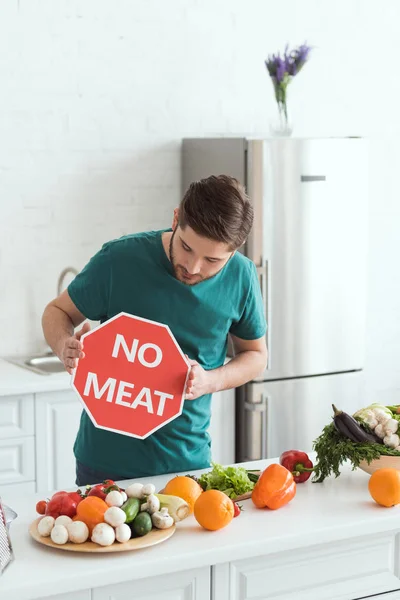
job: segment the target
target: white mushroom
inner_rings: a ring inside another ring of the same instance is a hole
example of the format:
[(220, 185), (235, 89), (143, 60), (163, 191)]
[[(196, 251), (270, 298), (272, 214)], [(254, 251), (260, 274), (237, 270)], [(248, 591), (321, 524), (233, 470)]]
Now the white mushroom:
[(120, 492), (123, 498), (123, 499), (124, 504), (127, 500), (127, 493), (126, 495), (125, 491), (122, 491)]
[(131, 537), (131, 530), (129, 526), (124, 523), (116, 527), (115, 531), (115, 535), (118, 542), (123, 543), (128, 541)]
[(82, 543), (86, 542), (89, 537), (89, 530), (87, 526), (84, 522), (80, 521), (75, 521), (67, 525), (68, 536), (70, 541), (74, 543)]
[(45, 537), (49, 537), (53, 528), (55, 523), (55, 519), (53, 517), (49, 516), (45, 516), (39, 521), (38, 526), (38, 532), (41, 536)]
[(65, 515), (60, 515), (62, 516), (57, 517), (55, 521), (55, 526), (59, 525), (63, 525), (67, 528), (68, 524), (72, 523), (72, 519), (69, 517)]
[(104, 521), (110, 525), (115, 528), (122, 524), (126, 522), (126, 513), (120, 508), (116, 506), (111, 506), (113, 507), (108, 508), (104, 514)]
[(386, 446), (393, 449), (400, 445), (400, 437), (396, 434), (388, 434), (390, 435), (386, 435), (383, 441)]
[(385, 431), (388, 435), (391, 433), (396, 433), (398, 429), (399, 424), (397, 420), (393, 419), (387, 419), (389, 420), (385, 422), (383, 426)]
[(152, 484), (147, 484), (145, 485), (144, 485), (142, 490), (143, 496), (148, 496), (154, 494), (156, 489), (154, 485)]
[(373, 431), (378, 424), (378, 421), (376, 417), (374, 412), (371, 410), (366, 410), (364, 415), (363, 422), (368, 425)]
[(146, 511), (150, 514), (154, 514), (155, 512), (159, 511), (160, 507), (160, 500), (153, 494), (149, 494), (151, 495), (148, 495), (145, 503), (141, 505), (141, 511)]
[(375, 427), (374, 432), (380, 439), (383, 439), (385, 436), (386, 435), (383, 424), (381, 423), (380, 423)]
[(151, 517), (153, 525), (159, 529), (166, 529), (171, 527), (174, 523), (174, 519), (168, 514), (168, 509), (164, 507), (159, 511), (155, 512)]
[(390, 417), (385, 411), (379, 408), (376, 408), (372, 409), (375, 415), (375, 417), (378, 421), (380, 423), (385, 423)]
[(108, 546), (113, 544), (115, 540), (115, 532), (113, 528), (109, 524), (105, 523), (98, 523), (94, 528), (92, 533), (91, 540), (96, 543), (102, 546)]
[(67, 528), (63, 525), (55, 525), (52, 530), (51, 533), (51, 538), (53, 542), (59, 545), (62, 545), (68, 542), (68, 532)]
[(132, 483), (125, 491), (126, 493), (128, 498), (135, 498), (142, 499), (144, 495), (143, 492), (143, 484), (139, 483)]
[(121, 507), (124, 503), (122, 493), (116, 490), (113, 490), (107, 494), (105, 500), (106, 504), (109, 506), (117, 507)]

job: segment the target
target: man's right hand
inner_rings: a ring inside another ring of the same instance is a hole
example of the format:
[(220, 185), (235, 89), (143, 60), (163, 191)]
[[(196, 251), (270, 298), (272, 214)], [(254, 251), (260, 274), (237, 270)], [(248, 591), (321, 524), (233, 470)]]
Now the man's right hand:
[(71, 374), (77, 365), (78, 359), (84, 358), (85, 355), (83, 351), (83, 343), (80, 341), (82, 336), (90, 330), (90, 324), (87, 322), (85, 322), (82, 328), (72, 336), (66, 339), (59, 358), (63, 363), (68, 373)]

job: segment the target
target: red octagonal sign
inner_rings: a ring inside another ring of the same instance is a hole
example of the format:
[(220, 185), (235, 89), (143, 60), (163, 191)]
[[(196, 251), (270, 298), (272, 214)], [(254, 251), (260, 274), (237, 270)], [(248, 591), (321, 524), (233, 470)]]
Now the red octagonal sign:
[(97, 328), (81, 337), (84, 345), (85, 358), (79, 360), (72, 377), (72, 386), (78, 394), (89, 416), (96, 427), (138, 438), (144, 439), (182, 413), (186, 384), (190, 366), (168, 326), (121, 312)]

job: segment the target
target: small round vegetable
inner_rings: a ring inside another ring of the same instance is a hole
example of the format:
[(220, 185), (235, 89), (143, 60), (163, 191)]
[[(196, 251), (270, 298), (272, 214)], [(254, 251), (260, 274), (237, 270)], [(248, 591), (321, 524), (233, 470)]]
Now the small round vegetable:
[(155, 513), (160, 510), (160, 501), (156, 495), (152, 494), (151, 494), (147, 496), (146, 502), (142, 504), (141, 509), (141, 511), (146, 511), (151, 515)]
[(55, 520), (53, 517), (49, 516), (45, 516), (39, 521), (38, 526), (38, 531), (41, 536), (45, 537), (49, 537), (53, 528), (54, 528)]
[(98, 523), (94, 528), (92, 533), (91, 540), (96, 543), (102, 546), (108, 546), (113, 544), (115, 540), (115, 533), (113, 528), (109, 524), (105, 523)]
[(51, 533), (51, 538), (54, 543), (61, 545), (67, 543), (68, 539), (68, 532), (67, 528), (63, 525), (55, 525), (52, 530)]
[(112, 490), (114, 491), (109, 492), (106, 497), (105, 500), (106, 504), (109, 506), (121, 507), (124, 502), (123, 499), (122, 493), (116, 490)]
[(133, 498), (132, 497), (141, 499), (142, 497), (143, 499), (143, 484), (139, 483), (132, 483), (125, 491), (128, 497), (129, 498)]
[(152, 484), (148, 484), (144, 485), (142, 490), (143, 496), (147, 496), (155, 493), (155, 486)]
[(120, 492), (123, 498), (123, 499), (124, 504), (127, 500), (127, 493), (126, 495), (125, 491), (122, 491)]
[(66, 528), (68, 524), (72, 523), (72, 519), (69, 517), (65, 515), (60, 515), (62, 516), (57, 517), (55, 521), (55, 526), (60, 525), (64, 525)]
[(111, 506), (104, 514), (104, 518), (105, 522), (115, 528), (122, 524), (126, 522), (126, 513), (120, 508), (116, 506)]
[(46, 510), (47, 502), (44, 500), (40, 500), (36, 505), (36, 512), (39, 514), (44, 515)]
[(89, 530), (87, 526), (84, 522), (80, 521), (76, 521), (66, 525), (70, 541), (74, 543), (82, 543), (86, 542), (89, 536)]
[(136, 517), (132, 523), (132, 527), (135, 533), (139, 536), (144, 536), (152, 530), (152, 519), (150, 515), (146, 512), (140, 512)]
[(174, 522), (173, 518), (169, 515), (168, 510), (165, 506), (161, 510), (154, 513), (151, 518), (152, 519), (152, 523), (156, 528), (161, 529), (165, 529), (169, 528), (173, 526)]
[(123, 543), (128, 541), (131, 537), (131, 530), (129, 526), (125, 523), (122, 524), (116, 527), (115, 531), (115, 535), (118, 542)]
[(383, 423), (377, 423), (379, 424), (375, 427), (374, 432), (380, 439), (384, 439), (384, 438), (386, 435), (384, 428), (382, 424)]
[(398, 429), (399, 424), (397, 420), (393, 419), (388, 419), (388, 421), (386, 421), (384, 425), (384, 429), (387, 435), (390, 433), (395, 433), (399, 430)]

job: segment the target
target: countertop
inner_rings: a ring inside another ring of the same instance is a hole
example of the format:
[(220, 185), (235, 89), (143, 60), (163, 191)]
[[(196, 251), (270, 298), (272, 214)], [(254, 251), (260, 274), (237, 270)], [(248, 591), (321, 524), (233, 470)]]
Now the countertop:
[(70, 389), (70, 375), (66, 372), (59, 373), (48, 375), (41, 375), (29, 370), (10, 363), (3, 359), (0, 359), (0, 402), (2, 396), (57, 391)]
[[(19, 518), (11, 524), (11, 536), (16, 559), (0, 578), (0, 596), (20, 600), (29, 600), (48, 595), (65, 593), (185, 570), (328, 543), (360, 536), (370, 536), (376, 533), (391, 532), (400, 529), (400, 507), (386, 509), (378, 506), (370, 498), (367, 486), (369, 476), (361, 470), (351, 471), (349, 467), (344, 467), (339, 479), (330, 478), (320, 485), (309, 481), (297, 486), (297, 494), (290, 504), (276, 511), (256, 509), (250, 500), (243, 502), (244, 512), (226, 528), (216, 532), (209, 532), (201, 528), (192, 516), (177, 525), (177, 529), (172, 538), (157, 546), (143, 550), (111, 555), (92, 555), (66, 552), (43, 547), (31, 539), (28, 533), (28, 525), (36, 517), (35, 506), (38, 496), (4, 497), (4, 501), (17, 511)], [(247, 468), (264, 468), (276, 459), (246, 463)], [(159, 489), (172, 475), (167, 475), (140, 481), (152, 481)]]

